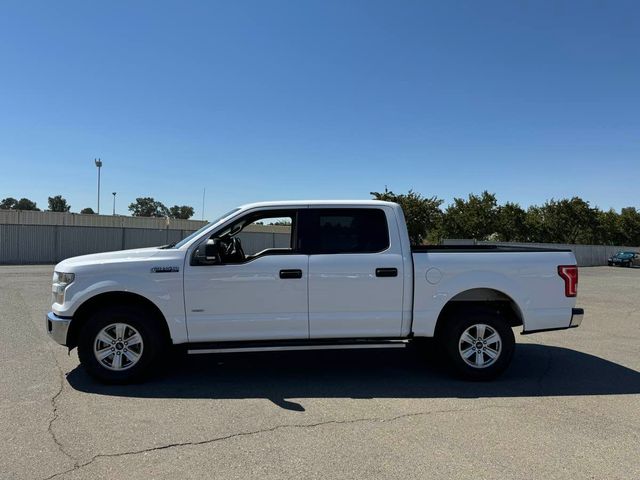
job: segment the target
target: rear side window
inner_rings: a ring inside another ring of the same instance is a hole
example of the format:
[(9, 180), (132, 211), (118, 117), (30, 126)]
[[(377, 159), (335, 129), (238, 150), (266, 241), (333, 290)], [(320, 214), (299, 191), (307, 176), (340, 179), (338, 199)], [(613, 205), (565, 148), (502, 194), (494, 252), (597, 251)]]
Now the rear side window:
[(361, 208), (359, 209), (309, 209), (308, 214), (306, 228), (304, 228), (304, 249), (312, 254), (367, 253), (381, 252), (389, 247), (389, 241), (388, 228), (385, 214), (383, 210), (372, 208)]

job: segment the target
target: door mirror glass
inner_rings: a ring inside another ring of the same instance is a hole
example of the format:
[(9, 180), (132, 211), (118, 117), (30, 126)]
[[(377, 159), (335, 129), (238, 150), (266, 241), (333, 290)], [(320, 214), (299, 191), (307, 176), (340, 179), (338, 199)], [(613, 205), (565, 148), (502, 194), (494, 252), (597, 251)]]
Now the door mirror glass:
[(219, 245), (219, 239), (213, 239), (215, 240), (207, 241), (204, 246), (205, 248), (205, 257), (209, 260), (217, 259), (219, 257), (218, 253)]

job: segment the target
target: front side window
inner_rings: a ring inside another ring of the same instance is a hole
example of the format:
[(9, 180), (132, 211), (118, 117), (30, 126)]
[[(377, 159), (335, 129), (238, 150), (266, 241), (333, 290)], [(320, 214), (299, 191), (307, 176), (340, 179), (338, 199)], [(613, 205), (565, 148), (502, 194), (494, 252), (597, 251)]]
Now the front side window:
[(268, 250), (278, 249), (282, 250), (285, 249), (291, 251), (293, 244), (293, 225), (295, 218), (295, 213), (287, 213), (274, 212), (265, 214), (245, 225), (242, 230), (238, 235), (244, 247), (244, 251), (247, 256), (254, 256)]
[(358, 208), (356, 209), (311, 209), (308, 214), (308, 221), (303, 239), (305, 250), (312, 254), (367, 253), (381, 252), (389, 247), (388, 227), (384, 211), (376, 208)]
[(236, 220), (212, 236), (194, 252), (194, 265), (232, 264), (248, 262), (260, 256), (290, 254), (294, 252), (297, 212), (293, 210), (280, 210), (275, 210), (252, 212)]

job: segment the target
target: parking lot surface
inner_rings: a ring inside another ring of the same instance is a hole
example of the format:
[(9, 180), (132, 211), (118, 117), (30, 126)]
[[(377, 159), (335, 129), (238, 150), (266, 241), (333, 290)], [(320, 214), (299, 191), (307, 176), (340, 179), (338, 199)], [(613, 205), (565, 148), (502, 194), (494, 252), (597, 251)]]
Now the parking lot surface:
[(70, 353), (47, 338), (43, 319), (50, 302), (51, 266), (0, 267), (0, 475), (1, 479), (167, 478), (384, 478), (493, 479), (568, 478), (640, 479), (640, 269), (601, 267), (581, 268), (578, 305), (587, 311), (580, 329), (517, 337), (518, 345), (512, 366), (499, 380), (488, 383), (467, 383), (455, 379), (413, 350), (387, 350), (272, 353), (176, 358), (166, 372), (145, 384), (129, 386), (103, 386), (91, 380), (79, 366), (75, 350)]

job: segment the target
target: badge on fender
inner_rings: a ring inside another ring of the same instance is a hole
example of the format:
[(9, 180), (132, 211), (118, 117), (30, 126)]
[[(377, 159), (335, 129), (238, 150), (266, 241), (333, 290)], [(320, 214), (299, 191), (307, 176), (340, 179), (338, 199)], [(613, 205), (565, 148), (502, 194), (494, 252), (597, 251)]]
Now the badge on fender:
[(177, 266), (168, 266), (164, 267), (152, 267), (151, 269), (151, 273), (164, 273), (179, 272), (179, 267)]

